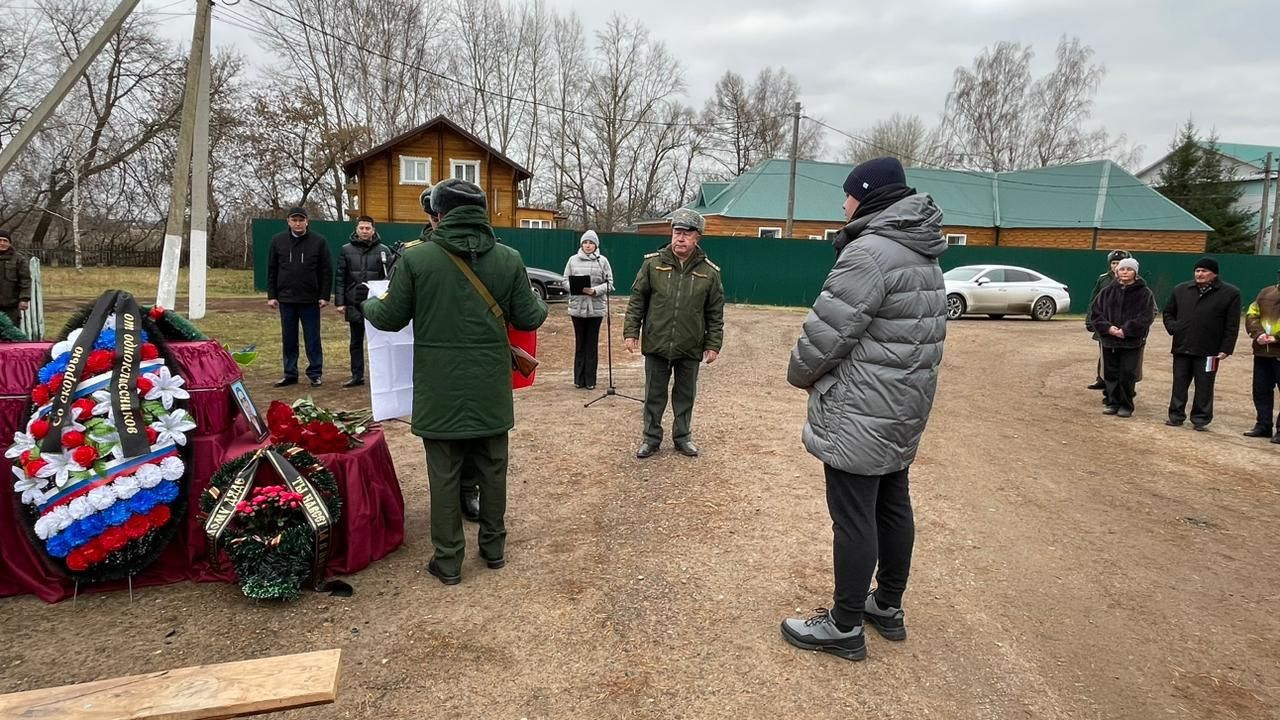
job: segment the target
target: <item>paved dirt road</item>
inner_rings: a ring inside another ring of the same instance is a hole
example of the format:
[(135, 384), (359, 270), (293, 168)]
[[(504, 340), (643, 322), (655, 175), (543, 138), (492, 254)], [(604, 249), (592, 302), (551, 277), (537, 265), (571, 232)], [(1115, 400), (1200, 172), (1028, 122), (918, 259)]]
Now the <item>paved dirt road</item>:
[[(915, 570), (907, 597), (908, 642), (893, 645), (871, 634), (868, 661), (859, 664), (793, 649), (778, 637), (780, 619), (830, 602), (830, 534), (819, 465), (799, 444), (805, 396), (784, 383), (786, 356), (804, 314), (800, 310), (730, 307), (723, 359), (703, 371), (693, 425), (704, 456), (692, 461), (669, 451), (642, 463), (631, 456), (641, 423), (639, 404), (615, 397), (584, 411), (589, 394), (571, 386), (572, 331), (560, 305), (542, 335), (544, 365), (537, 386), (517, 395), (518, 427), (512, 438), (509, 566), (487, 571), (470, 546), (462, 585), (446, 589), (422, 570), (429, 555), (421, 446), (398, 424), (389, 429), (410, 510), (406, 547), (352, 579), (357, 594), (348, 600), (310, 594), (292, 605), (253, 604), (228, 585), (183, 585), (143, 590), (134, 604), (118, 593), (48, 607), (31, 598), (0, 601), (0, 693), (177, 666), (331, 647), (345, 648), (341, 702), (285, 716), (300, 718), (843, 718), (853, 716), (916, 718), (1275, 718), (1280, 704), (1280, 447), (1239, 437), (1252, 421), (1247, 355), (1227, 361), (1219, 382), (1218, 418), (1207, 435), (1162, 425), (1170, 375), (1162, 336), (1149, 349), (1135, 418), (1103, 418), (1097, 394), (1082, 388), (1092, 377), (1094, 349), (1077, 322), (967, 321), (951, 324), (937, 406), (912, 477), (918, 524)], [(639, 395), (643, 371), (639, 357), (619, 353), (619, 390)], [(335, 405), (352, 396), (327, 385), (321, 399)]]

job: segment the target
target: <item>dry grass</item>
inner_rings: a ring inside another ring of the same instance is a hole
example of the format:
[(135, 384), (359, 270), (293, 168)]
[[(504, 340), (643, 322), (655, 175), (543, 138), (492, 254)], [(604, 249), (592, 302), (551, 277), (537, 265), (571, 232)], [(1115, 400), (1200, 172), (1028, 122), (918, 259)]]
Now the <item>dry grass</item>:
[[(105, 267), (87, 268), (79, 272), (69, 267), (43, 267), (42, 274), (46, 299), (91, 299), (108, 289), (126, 289), (144, 299), (153, 299), (159, 276), (159, 268), (125, 268)], [(209, 269), (207, 281), (207, 294), (209, 298), (250, 296), (255, 294), (253, 286), (253, 272), (248, 270)], [(188, 271), (184, 269), (180, 274), (178, 286), (179, 297), (186, 298), (188, 286)]]

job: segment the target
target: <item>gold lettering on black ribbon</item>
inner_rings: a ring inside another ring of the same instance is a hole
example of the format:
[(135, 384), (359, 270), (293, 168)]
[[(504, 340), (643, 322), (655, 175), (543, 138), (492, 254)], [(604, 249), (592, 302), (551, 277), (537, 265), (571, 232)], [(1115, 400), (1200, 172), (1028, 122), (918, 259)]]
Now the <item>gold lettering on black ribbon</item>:
[(246, 500), (253, 486), (259, 463), (265, 449), (259, 449), (241, 470), (231, 480), (210, 512), (205, 524), (206, 543), (208, 559), (211, 567), (217, 568), (219, 564), (219, 556), (218, 547), (222, 536), (230, 525), (239, 504)]
[(63, 379), (54, 396), (48, 417), (49, 431), (40, 443), (41, 453), (60, 453), (62, 449), (62, 430), (69, 421), (76, 388), (81, 382), (88, 356), (119, 296), (119, 291), (111, 290), (104, 293), (95, 304), (79, 336), (73, 345)]
[(141, 363), (141, 313), (135, 299), (129, 293), (121, 292), (116, 304), (116, 341), (117, 359), (114, 365), (111, 379), (113, 408), (117, 431), (125, 457), (134, 457), (145, 454), (150, 451), (140, 399), (137, 393), (138, 370)]
[(257, 451), (242, 470), (237, 473), (223, 490), (205, 522), (205, 533), (208, 557), (211, 565), (216, 568), (219, 560), (218, 547), (224, 534), (236, 514), (236, 507), (248, 498), (254, 486), (260, 461), (264, 456), (271, 465), (276, 475), (294, 492), (301, 496), (303, 510), (314, 536), (311, 576), (312, 586), (318, 590), (325, 586), (324, 575), (333, 536), (333, 518), (320, 494), (306, 477), (291, 464), (290, 460), (272, 448), (265, 448)]
[(267, 454), (268, 459), (275, 467), (279, 475), (293, 492), (301, 496), (305, 516), (314, 533), (313, 556), (311, 579), (313, 587), (318, 590), (324, 588), (324, 574), (332, 539), (333, 525), (332, 517), (327, 506), (310, 481), (293, 467), (289, 460), (273, 450), (269, 450)]

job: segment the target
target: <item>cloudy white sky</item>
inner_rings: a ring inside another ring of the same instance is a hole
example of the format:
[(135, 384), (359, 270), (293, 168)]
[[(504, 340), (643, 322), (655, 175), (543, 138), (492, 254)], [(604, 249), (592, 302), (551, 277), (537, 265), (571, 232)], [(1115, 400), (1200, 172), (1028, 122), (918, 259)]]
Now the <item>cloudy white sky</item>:
[[(1051, 67), (1055, 45), (1062, 34), (1080, 36), (1109, 70), (1098, 97), (1094, 121), (1145, 146), (1144, 165), (1161, 157), (1179, 125), (1190, 115), (1203, 128), (1216, 128), (1223, 142), (1280, 145), (1280, 2), (1269, 0), (1223, 0), (1213, 3), (1184, 0), (923, 0), (876, 3), (865, 0), (647, 0), (643, 2), (546, 0), (558, 12), (577, 12), (589, 31), (601, 27), (613, 11), (642, 20), (681, 59), (687, 74), (689, 100), (700, 106), (726, 68), (750, 76), (765, 66), (784, 66), (800, 80), (806, 112), (854, 133), (895, 112), (918, 114), (931, 123), (937, 119), (957, 65), (968, 65), (983, 47), (1005, 39), (1030, 44), (1036, 51), (1036, 74)], [(215, 45), (235, 44), (254, 59), (263, 53), (244, 32), (214, 23)], [(164, 17), (166, 31), (188, 42), (192, 17)], [(146, 0), (142, 7), (174, 9), (172, 0)], [(236, 9), (247, 13), (247, 2)]]

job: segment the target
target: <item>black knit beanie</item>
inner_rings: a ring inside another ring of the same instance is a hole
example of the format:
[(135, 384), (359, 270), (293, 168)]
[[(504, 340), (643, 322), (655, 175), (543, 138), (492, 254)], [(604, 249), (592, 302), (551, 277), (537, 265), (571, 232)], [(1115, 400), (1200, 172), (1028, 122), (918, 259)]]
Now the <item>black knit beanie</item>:
[(893, 185), (905, 185), (906, 181), (905, 172), (899, 160), (892, 157), (883, 157), (870, 160), (856, 166), (847, 177), (843, 185), (844, 192), (861, 202), (872, 192), (882, 187)]
[(6, 229), (0, 229), (0, 238), (12, 239), (12, 235), (10, 230)]
[(1216, 259), (1209, 257), (1202, 258), (1195, 264), (1194, 269), (1206, 269), (1216, 274), (1219, 274), (1219, 264)]
[(453, 209), (464, 206), (477, 206), (487, 210), (487, 198), (484, 192), (475, 184), (456, 178), (449, 178), (435, 185), (432, 190), (430, 203), (433, 210), (441, 216), (445, 216)]

